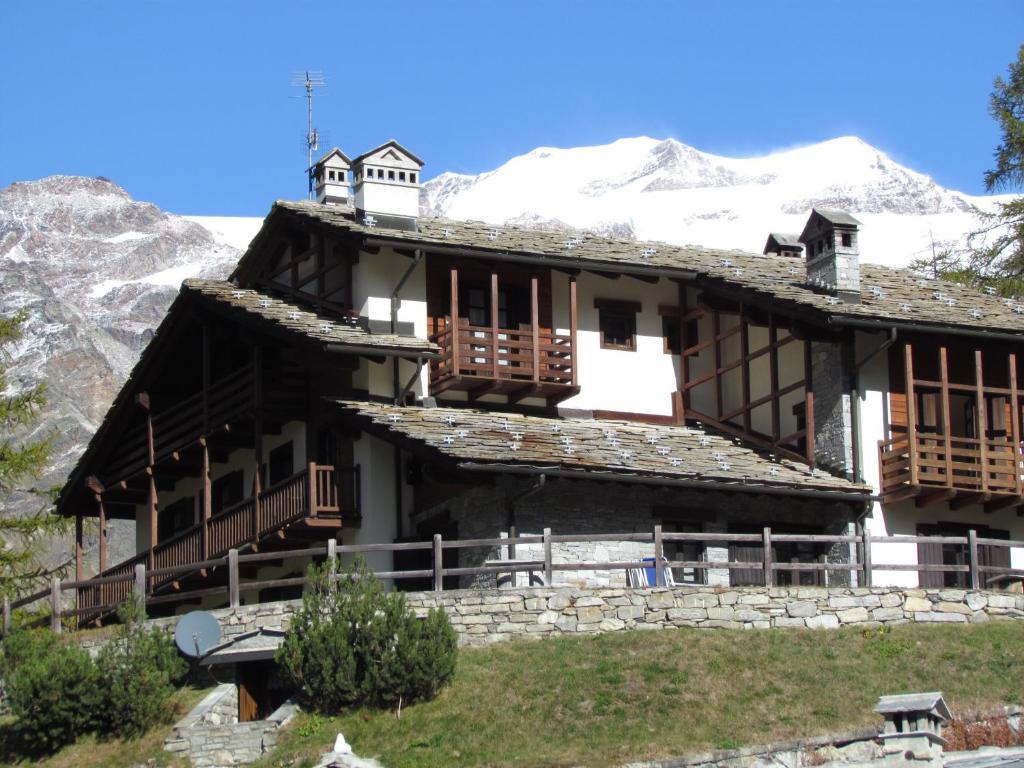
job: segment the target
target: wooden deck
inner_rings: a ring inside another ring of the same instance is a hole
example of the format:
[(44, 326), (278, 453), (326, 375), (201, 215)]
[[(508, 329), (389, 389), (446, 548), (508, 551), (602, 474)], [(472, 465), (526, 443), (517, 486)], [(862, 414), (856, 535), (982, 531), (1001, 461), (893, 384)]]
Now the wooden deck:
[(231, 550), (256, 545), (259, 541), (301, 521), (316, 521), (341, 526), (341, 507), (337, 483), (339, 474), (334, 467), (310, 463), (306, 468), (211, 517), (206, 523), (201, 522), (145, 551), (104, 571), (77, 588), (78, 608), (82, 622), (97, 618), (128, 598), (133, 588), (130, 578), (134, 578), (136, 566), (143, 565), (149, 572), (147, 590), (150, 595), (172, 585), (191, 573), (186, 566), (193, 566), (192, 573), (202, 570), (205, 562), (223, 557)]
[(431, 391), (436, 394), (450, 389), (469, 392), (471, 400), (485, 394), (507, 394), (512, 402), (528, 397), (542, 397), (553, 403), (571, 396), (577, 392), (575, 368), (575, 351), (571, 334), (558, 334), (527, 325), (514, 329), (495, 328), (471, 325), (463, 319), (455, 337), (450, 327), (430, 337), (441, 349), (441, 357), (431, 365)]

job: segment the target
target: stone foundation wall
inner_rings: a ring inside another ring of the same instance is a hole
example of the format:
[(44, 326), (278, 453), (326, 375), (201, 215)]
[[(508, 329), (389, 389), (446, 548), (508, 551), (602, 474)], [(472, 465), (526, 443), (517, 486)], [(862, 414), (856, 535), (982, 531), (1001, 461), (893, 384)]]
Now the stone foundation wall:
[[(693, 587), (622, 589), (539, 588), (477, 589), (406, 593), (409, 605), (422, 615), (431, 607), (443, 607), (449, 615), (463, 645), (476, 645), (522, 637), (617, 631), (626, 629), (655, 630), (683, 627), (746, 629), (789, 628), (837, 628), (841, 626), (909, 623), (977, 623), (997, 619), (1024, 619), (1024, 594), (944, 589), (765, 587), (733, 588)], [(290, 617), (301, 604), (298, 600), (214, 610), (226, 637), (261, 627), (287, 627)], [(153, 619), (150, 624), (173, 629), (176, 618)], [(84, 639), (84, 643), (95, 647), (105, 641)]]
[(169, 752), (186, 756), (194, 768), (224, 768), (251, 764), (277, 745), (277, 732), (298, 711), (294, 703), (283, 704), (267, 719), (240, 723), (226, 711), (233, 704), (237, 713), (237, 690), (233, 684), (220, 685), (183, 719), (174, 726), (172, 734), (164, 743), (164, 749)]

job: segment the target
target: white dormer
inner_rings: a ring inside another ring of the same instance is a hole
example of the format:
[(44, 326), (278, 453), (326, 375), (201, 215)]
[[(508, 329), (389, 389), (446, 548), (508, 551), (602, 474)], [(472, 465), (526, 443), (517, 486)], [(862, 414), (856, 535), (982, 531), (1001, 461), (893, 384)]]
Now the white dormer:
[(338, 205), (347, 205), (349, 201), (349, 187), (348, 172), (351, 166), (351, 161), (340, 149), (335, 148), (326, 153), (312, 168), (312, 180), (315, 187), (316, 198), (317, 202)]
[(393, 139), (361, 155), (352, 162), (355, 206), (358, 211), (386, 224), (414, 228), (419, 209), (420, 178), (423, 162)]

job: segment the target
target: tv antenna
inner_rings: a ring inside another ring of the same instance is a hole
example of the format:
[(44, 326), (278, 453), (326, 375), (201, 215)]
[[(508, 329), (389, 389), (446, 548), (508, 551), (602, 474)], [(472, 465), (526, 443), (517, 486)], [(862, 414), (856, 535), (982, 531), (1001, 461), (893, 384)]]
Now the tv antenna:
[(313, 100), (315, 89), (326, 87), (326, 79), (321, 71), (307, 70), (303, 73), (293, 75), (292, 86), (304, 87), (307, 101), (307, 130), (305, 140), (307, 151), (308, 196), (311, 200), (313, 196), (313, 187), (312, 170), (314, 153), (319, 149), (320, 137), (318, 130), (313, 126)]

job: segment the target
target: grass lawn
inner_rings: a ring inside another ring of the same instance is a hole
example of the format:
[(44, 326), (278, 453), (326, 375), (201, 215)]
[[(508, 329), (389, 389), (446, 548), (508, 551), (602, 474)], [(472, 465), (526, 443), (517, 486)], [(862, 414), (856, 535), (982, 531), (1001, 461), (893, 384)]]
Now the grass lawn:
[[(187, 762), (177, 759), (162, 749), (164, 740), (170, 733), (171, 723), (154, 729), (140, 739), (124, 741), (118, 740), (101, 741), (92, 736), (88, 736), (48, 757), (31, 760), (11, 754), (7, 744), (10, 733), (10, 720), (0, 721), (0, 766), (32, 766), (40, 768), (128, 768), (139, 763), (160, 766), (188, 766)], [(174, 722), (179, 719), (196, 705), (210, 691), (187, 687), (174, 694)]]
[(313, 765), (341, 730), (361, 757), (378, 757), (388, 768), (446, 766), (605, 766), (877, 725), (871, 710), (880, 694), (942, 689), (955, 715), (1023, 701), (1024, 695), (1024, 622), (995, 622), (972, 626), (906, 625), (883, 629), (729, 631), (685, 629), (510, 642), (488, 647), (461, 650), (456, 678), (436, 700), (403, 709), (399, 720), (393, 712), (359, 710), (335, 718), (301, 714), (283, 736), (278, 749), (259, 762), (260, 767)]

